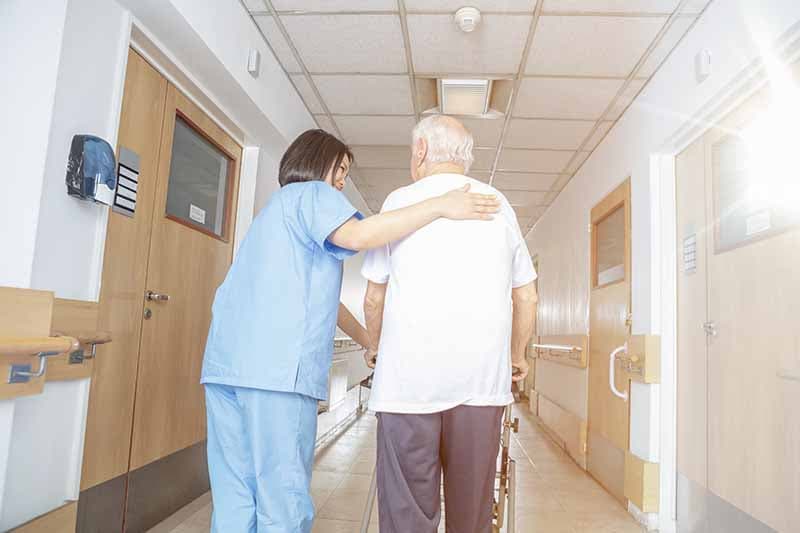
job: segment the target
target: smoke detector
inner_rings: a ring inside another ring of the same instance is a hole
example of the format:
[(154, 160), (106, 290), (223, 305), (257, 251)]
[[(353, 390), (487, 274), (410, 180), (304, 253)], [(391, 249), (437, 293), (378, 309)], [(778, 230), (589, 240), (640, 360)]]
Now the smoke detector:
[(461, 7), (455, 14), (454, 18), (456, 23), (463, 32), (468, 33), (473, 32), (480, 22), (481, 18), (481, 13), (476, 7)]

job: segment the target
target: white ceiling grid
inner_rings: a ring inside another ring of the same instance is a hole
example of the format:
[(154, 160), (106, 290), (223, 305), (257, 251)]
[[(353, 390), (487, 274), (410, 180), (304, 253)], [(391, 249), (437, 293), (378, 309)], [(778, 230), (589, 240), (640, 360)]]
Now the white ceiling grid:
[[(493, 118), (459, 117), (476, 138), (475, 161), (471, 175), (500, 189), (514, 206), (524, 232), (529, 230), (598, 145), (711, 0), (405, 0), (242, 0), (321, 128), (331, 131), (353, 147), (357, 165), (352, 179), (374, 213), (379, 211), (387, 193), (409, 183), (410, 133), (431, 90), (419, 79), (447, 77), (479, 77), (512, 80), (509, 107)], [(482, 21), (475, 31), (465, 35), (453, 22), (453, 12), (467, 4), (482, 9)]]

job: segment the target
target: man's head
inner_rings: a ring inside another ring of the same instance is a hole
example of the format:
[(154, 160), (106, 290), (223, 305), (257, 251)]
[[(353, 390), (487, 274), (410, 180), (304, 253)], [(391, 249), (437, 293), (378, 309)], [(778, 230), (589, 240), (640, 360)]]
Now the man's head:
[(459, 121), (451, 117), (440, 115), (433, 115), (422, 120), (415, 126), (412, 135), (411, 175), (415, 182), (434, 173), (449, 172), (464, 174), (468, 172), (473, 160), (473, 137)]

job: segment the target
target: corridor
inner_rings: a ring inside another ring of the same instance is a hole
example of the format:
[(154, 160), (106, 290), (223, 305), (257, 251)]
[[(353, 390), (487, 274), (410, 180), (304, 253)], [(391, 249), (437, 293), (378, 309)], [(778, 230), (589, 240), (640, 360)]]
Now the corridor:
[[(511, 455), (517, 462), (517, 486), (518, 498), (516, 507), (517, 533), (636, 533), (642, 530), (620, 504), (581, 469), (547, 436), (524, 405), (518, 404), (514, 415), (520, 418), (520, 431), (512, 437)], [(360, 522), (370, 485), (370, 476), (374, 467), (376, 419), (370, 414), (364, 414), (325, 448), (318, 451), (312, 483), (312, 494), (318, 511), (313, 533), (354, 533), (359, 531)], [(154, 528), (148, 533), (204, 533), (209, 531), (211, 508), (210, 495), (206, 494)], [(376, 511), (371, 521), (370, 532), (378, 532)], [(443, 520), (438, 531), (445, 532)]]

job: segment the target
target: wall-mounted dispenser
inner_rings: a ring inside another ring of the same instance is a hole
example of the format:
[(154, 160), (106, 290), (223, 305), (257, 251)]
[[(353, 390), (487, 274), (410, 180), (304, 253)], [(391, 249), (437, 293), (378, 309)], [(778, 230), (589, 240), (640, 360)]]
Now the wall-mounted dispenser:
[(72, 142), (67, 166), (66, 181), (68, 195), (108, 205), (112, 203), (117, 184), (116, 161), (114, 151), (108, 142), (98, 137), (90, 135), (74, 135)]

